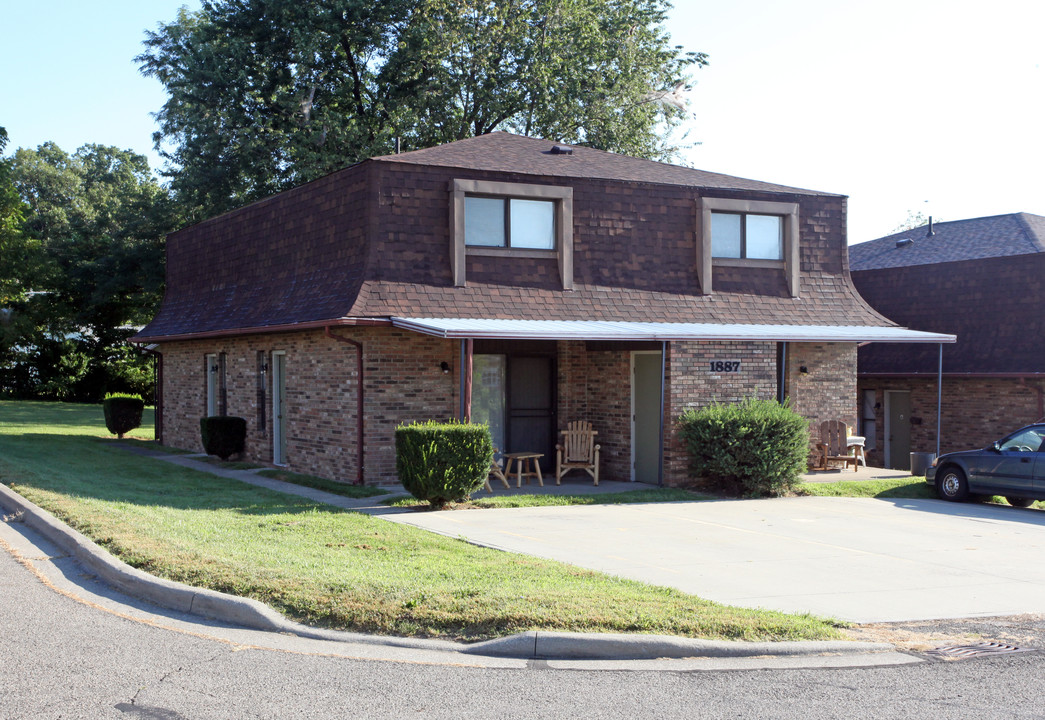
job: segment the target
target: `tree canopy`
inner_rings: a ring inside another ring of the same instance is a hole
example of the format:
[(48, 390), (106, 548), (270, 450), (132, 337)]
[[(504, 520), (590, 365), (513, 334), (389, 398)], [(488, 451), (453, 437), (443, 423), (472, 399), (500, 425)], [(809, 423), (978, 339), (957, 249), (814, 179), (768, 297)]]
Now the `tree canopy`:
[[(146, 322), (157, 308), (163, 288), (163, 237), (174, 226), (175, 216), (166, 190), (157, 183), (144, 156), (110, 146), (86, 145), (70, 155), (51, 142), (32, 150), (20, 149), (2, 163), (19, 208), (16, 233), (17, 262), (10, 262), (7, 233), (0, 236), (5, 244), (0, 261), (0, 301), (6, 321), (0, 331), (0, 390), (18, 395), (98, 400), (105, 391), (123, 390), (142, 391), (150, 382), (144, 363), (125, 343), (134, 325)], [(0, 198), (5, 197), (0, 176)]]
[(181, 9), (176, 19), (147, 34), (144, 52), (137, 58), (145, 75), (159, 79), (169, 96), (157, 116), (160, 130), (153, 136), (178, 199), (197, 220), (291, 187), (368, 157), (391, 153), (398, 138), (405, 150), (425, 147), (501, 129), (653, 159), (668, 159), (677, 149), (668, 138), (687, 112), (679, 96), (688, 86), (690, 69), (706, 64), (706, 57), (671, 45), (663, 26), (669, 0), (382, 0), (205, 0), (198, 13)]

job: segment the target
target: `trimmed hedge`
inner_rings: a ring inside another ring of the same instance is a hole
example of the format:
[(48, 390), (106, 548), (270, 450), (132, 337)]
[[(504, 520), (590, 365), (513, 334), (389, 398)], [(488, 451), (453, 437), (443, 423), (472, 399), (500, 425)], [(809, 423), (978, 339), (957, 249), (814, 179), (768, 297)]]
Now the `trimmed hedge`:
[(807, 420), (795, 412), (786, 404), (752, 398), (737, 404), (713, 404), (699, 410), (689, 410), (679, 418), (679, 433), (691, 458), (691, 476), (708, 481), (727, 494), (749, 496), (781, 495), (790, 491), (806, 467), (810, 440)]
[(143, 399), (138, 395), (119, 393), (110, 393), (105, 396), (102, 403), (103, 413), (107, 430), (111, 433), (122, 439), (126, 433), (141, 426), (144, 403)]
[(451, 502), (464, 500), (483, 486), (490, 469), (494, 450), (488, 426), (483, 424), (443, 423), (431, 421), (398, 426), (395, 432), (397, 474), (405, 489), (418, 499), (430, 502), (433, 507), (441, 507)]
[(243, 417), (227, 416), (212, 416), (200, 418), (202, 444), (207, 454), (218, 456), (221, 460), (226, 460), (234, 454), (242, 453), (245, 447), (246, 427), (246, 421)]

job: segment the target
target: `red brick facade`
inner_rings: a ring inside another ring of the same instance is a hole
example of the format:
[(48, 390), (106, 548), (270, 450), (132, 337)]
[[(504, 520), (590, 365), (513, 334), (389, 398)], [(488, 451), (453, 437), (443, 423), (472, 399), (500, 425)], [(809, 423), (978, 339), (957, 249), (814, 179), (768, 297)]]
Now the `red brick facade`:
[[(270, 464), (273, 458), (272, 386), (271, 367), (273, 352), (285, 353), (285, 399), (286, 465), (290, 470), (350, 482), (356, 479), (358, 466), (356, 395), (360, 380), (354, 348), (317, 331), (164, 343), (164, 445), (200, 451), (199, 418), (206, 413), (207, 376), (206, 355), (224, 356), (224, 412), (247, 419), (247, 459)], [(395, 482), (394, 428), (402, 422), (459, 416), (459, 343), (388, 328), (337, 329), (336, 334), (363, 343), (365, 387), (364, 430), (365, 482), (376, 484)], [(776, 343), (677, 342), (668, 344), (665, 429), (665, 483), (673, 486), (686, 482), (688, 459), (675, 435), (675, 421), (686, 409), (752, 397), (771, 399), (777, 397), (778, 364)], [(605, 349), (604, 344), (589, 350), (583, 341), (557, 342), (557, 415), (560, 428), (573, 419), (588, 419), (598, 431), (601, 448), (601, 477), (611, 481), (632, 479), (632, 349)], [(789, 347), (788, 383), (794, 408), (808, 417), (815, 428), (823, 418), (855, 418), (854, 350), (851, 346), (802, 344)], [(715, 371), (712, 362), (739, 362), (736, 372)], [(800, 374), (799, 362), (809, 371)]]
[[(955, 378), (944, 376), (942, 393), (940, 453), (984, 447), (1011, 431), (1028, 424), (1045, 421), (1045, 379), (1022, 380), (1015, 378)], [(869, 463), (885, 467), (885, 393), (889, 391), (904, 391), (910, 393), (910, 425), (898, 430), (910, 433), (912, 452), (936, 452), (937, 382), (935, 378), (905, 378), (861, 377), (858, 384), (861, 396), (866, 391), (875, 391), (875, 417), (878, 439), (876, 446), (867, 453)]]

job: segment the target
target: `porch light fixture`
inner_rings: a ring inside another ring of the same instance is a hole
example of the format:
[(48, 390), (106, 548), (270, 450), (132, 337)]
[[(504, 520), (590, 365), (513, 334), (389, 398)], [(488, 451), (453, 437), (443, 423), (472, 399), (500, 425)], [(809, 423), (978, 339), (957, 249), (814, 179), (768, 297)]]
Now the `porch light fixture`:
[(450, 372), (450, 366), (448, 362), (444, 361), (440, 364), (440, 368), (443, 374), (449, 374)]
[(807, 366), (800, 366), (798, 371), (802, 374), (808, 374), (809, 372)]

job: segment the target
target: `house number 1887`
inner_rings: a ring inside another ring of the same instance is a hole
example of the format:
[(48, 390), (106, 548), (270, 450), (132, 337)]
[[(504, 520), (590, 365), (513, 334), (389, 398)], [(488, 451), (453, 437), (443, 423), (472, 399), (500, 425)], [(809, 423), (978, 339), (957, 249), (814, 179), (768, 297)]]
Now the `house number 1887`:
[(730, 373), (739, 372), (741, 363), (738, 361), (710, 361), (710, 372)]

